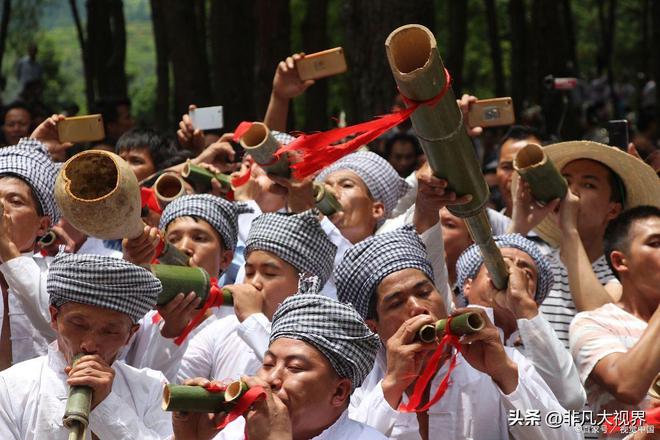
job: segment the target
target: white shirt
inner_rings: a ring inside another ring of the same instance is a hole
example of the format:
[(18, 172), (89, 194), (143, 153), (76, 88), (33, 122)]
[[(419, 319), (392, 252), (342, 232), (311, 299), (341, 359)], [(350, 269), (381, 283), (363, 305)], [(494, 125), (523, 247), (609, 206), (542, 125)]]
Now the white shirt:
[[(66, 361), (54, 342), (49, 347), (47, 355), (18, 364), (0, 373), (0, 437), (4, 440), (67, 440), (69, 431), (62, 424), (69, 389), (66, 383), (67, 376), (64, 372)], [(111, 393), (90, 413), (87, 439), (91, 438), (92, 431), (101, 439), (144, 440), (164, 438), (172, 434), (170, 414), (161, 409), (162, 389), (167, 380), (158, 372), (147, 369), (139, 370), (117, 361), (112, 364), (115, 374)]]
[[(386, 439), (386, 437), (376, 430), (356, 421), (352, 420), (348, 417), (348, 411), (344, 411), (334, 424), (329, 427), (320, 434), (308, 440), (377, 440)], [(245, 419), (241, 417), (232, 422), (222, 431), (213, 438), (213, 440), (245, 440)]]
[[(9, 315), (12, 349), (12, 360), (14, 364), (46, 354), (48, 344), (56, 339), (56, 334), (50, 326), (49, 302), (46, 287), (46, 282), (49, 264), (52, 258), (38, 256), (29, 251), (0, 265), (0, 269), (9, 287), (8, 296)], [(0, 301), (0, 329), (4, 313), (4, 306)]]
[(180, 382), (187, 378), (201, 377), (218, 380), (223, 380), (227, 379), (234, 380), (243, 375), (254, 375), (261, 366), (261, 362), (251, 347), (238, 335), (237, 330), (239, 323), (235, 315), (231, 315), (218, 320), (212, 323), (190, 339), (188, 347), (184, 355), (177, 378)]
[[(508, 411), (539, 410), (542, 422), (549, 411), (564, 411), (532, 365), (516, 350), (505, 347), (507, 354), (518, 366), (518, 386), (511, 394), (505, 395), (489, 376), (474, 369), (458, 353), (456, 366), (451, 375), (450, 385), (441, 399), (429, 409), (429, 424), (428, 431), (433, 439), (472, 440), (500, 440), (509, 438), (509, 433), (515, 439), (558, 439), (581, 439), (580, 435), (568, 425), (553, 429), (543, 425), (539, 426), (508, 426)], [(381, 348), (372, 371), (360, 387), (353, 394), (349, 411), (350, 417), (377, 429), (391, 439), (404, 440), (416, 440), (421, 439), (416, 414), (399, 412), (390, 407), (384, 397), (381, 384), (386, 367), (385, 351)], [(448, 363), (444, 364), (433, 379), (431, 389), (435, 391), (446, 374)], [(407, 401), (405, 394), (403, 400)]]

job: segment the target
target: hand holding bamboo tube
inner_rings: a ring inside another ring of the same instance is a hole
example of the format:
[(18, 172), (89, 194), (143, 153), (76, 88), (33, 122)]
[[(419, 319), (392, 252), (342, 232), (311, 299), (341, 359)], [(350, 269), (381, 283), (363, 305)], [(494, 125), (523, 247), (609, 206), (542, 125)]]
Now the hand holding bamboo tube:
[(193, 164), (189, 159), (184, 166), (181, 174), (184, 179), (191, 183), (198, 193), (205, 193), (211, 190), (211, 181), (216, 180), (227, 190), (232, 190), (231, 178), (228, 175), (220, 173), (214, 173), (198, 165)]
[[(467, 312), (453, 317), (450, 322), (450, 332), (456, 336), (460, 336), (474, 333), (484, 328), (485, 324), (479, 313)], [(436, 337), (441, 337), (445, 332), (448, 319), (442, 319), (437, 321), (434, 325), (429, 324), (424, 326), (418, 331), (417, 338), (421, 341), (427, 343), (435, 342)]]
[(229, 412), (240, 398), (248, 390), (248, 386), (241, 380), (230, 383), (224, 390), (220, 389), (208, 388), (196, 385), (177, 385), (169, 384), (164, 387), (163, 392), (162, 408), (166, 411), (195, 412), (208, 413)]
[(245, 150), (246, 154), (250, 154), (257, 164), (258, 164), (267, 171), (265, 172), (286, 178), (290, 177), (291, 172), (289, 166), (289, 162), (285, 154), (278, 159), (274, 155), (281, 145), (275, 138), (268, 127), (264, 124), (260, 122), (254, 122), (252, 123), (242, 123), (235, 132), (235, 137), (237, 137), (241, 145)]
[[(87, 386), (72, 386), (69, 391), (65, 412), (63, 416), (63, 423), (70, 431), (68, 440), (84, 440), (87, 427), (89, 423), (89, 414), (91, 410), (92, 394), (92, 388)], [(73, 367), (85, 353), (78, 353), (71, 362)]]
[(197, 296), (201, 298), (200, 309), (208, 301), (210, 296), (221, 296), (222, 305), (233, 305), (232, 292), (226, 288), (218, 288), (215, 281), (203, 268), (160, 264), (155, 264), (150, 266), (152, 272), (161, 282), (163, 289), (158, 298), (157, 303), (160, 306), (166, 304), (181, 292), (187, 292), (194, 291)]
[(534, 199), (540, 202), (546, 203), (556, 199), (562, 199), (565, 195), (568, 189), (566, 180), (545, 153), (540, 145), (532, 144), (528, 144), (519, 151), (516, 155), (513, 162), (513, 166), (523, 180), (524, 179), (529, 184), (532, 195)]

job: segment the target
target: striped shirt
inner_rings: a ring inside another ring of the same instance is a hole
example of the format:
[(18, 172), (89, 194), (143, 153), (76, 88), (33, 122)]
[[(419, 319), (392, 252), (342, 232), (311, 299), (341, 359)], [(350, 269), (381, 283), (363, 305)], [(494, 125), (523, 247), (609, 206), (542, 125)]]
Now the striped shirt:
[[(554, 283), (550, 291), (540, 307), (541, 311), (555, 331), (558, 337), (564, 344), (567, 349), (569, 348), (569, 325), (577, 313), (570, 290), (568, 279), (568, 273), (566, 268), (560, 260), (558, 249), (554, 249), (546, 256), (552, 260), (554, 275)], [(607, 264), (604, 254), (592, 263), (592, 268), (601, 284), (605, 285), (611, 280), (616, 278)]]

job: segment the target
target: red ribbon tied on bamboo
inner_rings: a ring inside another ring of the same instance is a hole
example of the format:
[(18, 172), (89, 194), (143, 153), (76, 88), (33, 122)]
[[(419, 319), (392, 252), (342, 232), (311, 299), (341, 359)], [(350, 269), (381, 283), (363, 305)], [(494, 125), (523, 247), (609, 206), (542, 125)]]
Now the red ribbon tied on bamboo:
[[(237, 418), (241, 416), (258, 400), (266, 398), (266, 391), (260, 386), (256, 386), (248, 389), (237, 401), (230, 412), (227, 415), (216, 427), (217, 430), (221, 430)], [(203, 388), (210, 392), (224, 392), (227, 387), (211, 384)]]
[[(296, 179), (302, 179), (322, 169), (356, 150), (409, 118), (412, 113), (422, 105), (435, 106), (445, 95), (451, 84), (451, 76), (445, 68), (445, 84), (437, 95), (425, 101), (414, 101), (404, 96), (403, 98), (408, 107), (399, 111), (380, 116), (369, 121), (349, 126), (311, 134), (302, 134), (290, 143), (280, 148), (275, 154), (275, 159), (290, 151), (297, 151), (302, 153), (302, 158), (299, 162), (291, 164), (293, 175)], [(234, 132), (234, 140), (238, 139), (249, 129), (251, 122), (241, 122)], [(337, 144), (335, 143), (353, 135), (357, 136), (345, 142)]]
[[(407, 404), (400, 404), (398, 410), (402, 412), (422, 412), (426, 411), (437, 402), (439, 401), (446, 391), (449, 385), (450, 374), (455, 367), (457, 355), (460, 350), (460, 345), (458, 337), (451, 333), (450, 326), (452, 317), (449, 317), (445, 326), (445, 332), (438, 346), (432, 356), (427, 363), (424, 370), (416, 382), (414, 388), (413, 392)], [(437, 372), (442, 355), (446, 346), (452, 346), (455, 350), (451, 356), (450, 363), (446, 374), (432, 398), (424, 405), (420, 406), (424, 392), (431, 381)]]

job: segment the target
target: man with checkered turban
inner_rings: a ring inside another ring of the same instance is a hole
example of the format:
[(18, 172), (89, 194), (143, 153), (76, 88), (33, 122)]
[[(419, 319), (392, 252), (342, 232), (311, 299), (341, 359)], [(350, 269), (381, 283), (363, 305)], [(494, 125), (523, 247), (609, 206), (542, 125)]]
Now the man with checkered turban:
[[(492, 323), (492, 314), (481, 308), (457, 309), (452, 315), (470, 311), (480, 315), (486, 326), (478, 332), (468, 336), (459, 353), (450, 347), (441, 354), (443, 360), (455, 355), (455, 366), (451, 373), (449, 385), (441, 399), (430, 406), (425, 426), (421, 426), (415, 414), (396, 410), (401, 403), (406, 404), (412, 394), (416, 378), (424, 371), (431, 375), (431, 396), (438, 389), (447, 371), (447, 362), (440, 362), (434, 372), (428, 360), (431, 353), (437, 349), (436, 344), (422, 344), (416, 338), (421, 327), (447, 317), (445, 305), (433, 282), (433, 273), (427, 260), (424, 245), (412, 227), (408, 226), (368, 238), (347, 251), (342, 262), (335, 270), (339, 300), (354, 305), (366, 322), (379, 336), (385, 348), (379, 354), (373, 370), (353, 397), (352, 417), (378, 429), (389, 437), (419, 436), (423, 433), (441, 432), (448, 438), (456, 439), (487, 438), (508, 438), (509, 434), (516, 438), (579, 438), (568, 426), (554, 430), (545, 426), (520, 428), (508, 426), (507, 418), (508, 410), (538, 410), (541, 414), (563, 410), (551, 391), (527, 359), (516, 350), (503, 345), (498, 330)], [(451, 420), (442, 416), (452, 414)]]
[[(148, 369), (136, 369), (117, 359), (120, 350), (138, 329), (138, 320), (153, 307), (162, 288), (161, 283), (147, 270), (122, 260), (104, 256), (60, 254), (53, 260), (47, 280), (51, 321), (57, 340), (49, 345), (47, 355), (20, 363), (0, 373), (0, 439), (44, 439), (67, 438), (68, 431), (62, 424), (69, 388), (73, 386), (87, 386), (93, 390), (88, 430), (98, 438), (125, 438), (158, 439), (165, 438), (172, 433), (169, 417), (160, 408), (162, 388), (166, 380), (161, 372)], [(74, 365), (74, 356), (82, 355)]]
[[(254, 404), (254, 412), (232, 422), (215, 437), (216, 439), (271, 438), (312, 438), (320, 440), (368, 440), (385, 439), (384, 435), (369, 427), (350, 419), (347, 411), (352, 393), (362, 382), (372, 368), (379, 345), (378, 337), (369, 329), (354, 308), (318, 294), (318, 280), (302, 280), (299, 293), (285, 299), (275, 314), (268, 349), (262, 365), (254, 377), (243, 378), (250, 387), (262, 386), (266, 394), (265, 400)], [(192, 437), (193, 433), (185, 430), (194, 430), (209, 419), (204, 414), (201, 418), (191, 414), (173, 418), (177, 436)], [(200, 378), (185, 381), (190, 384), (207, 385), (210, 381)]]

